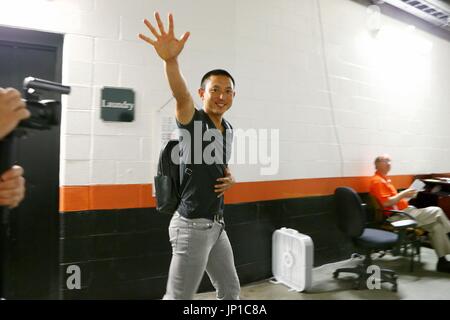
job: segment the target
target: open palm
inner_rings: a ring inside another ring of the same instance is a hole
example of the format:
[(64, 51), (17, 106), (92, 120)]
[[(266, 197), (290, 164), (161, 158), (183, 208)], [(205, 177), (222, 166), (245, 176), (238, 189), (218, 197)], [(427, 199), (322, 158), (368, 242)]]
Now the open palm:
[(169, 28), (168, 32), (165, 31), (164, 26), (161, 20), (158, 12), (155, 12), (155, 18), (157, 22), (159, 30), (159, 33), (147, 19), (144, 20), (145, 25), (146, 25), (156, 39), (156, 41), (142, 34), (138, 34), (140, 38), (150, 44), (154, 47), (158, 55), (165, 61), (167, 61), (175, 58), (179, 55), (191, 33), (187, 32), (183, 35), (181, 39), (177, 39), (174, 34), (174, 27), (173, 18), (172, 14), (169, 14)]

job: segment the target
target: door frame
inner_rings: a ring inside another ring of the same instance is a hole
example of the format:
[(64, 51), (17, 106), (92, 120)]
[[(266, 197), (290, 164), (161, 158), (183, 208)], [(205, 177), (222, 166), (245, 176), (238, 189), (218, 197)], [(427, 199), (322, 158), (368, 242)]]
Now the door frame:
[[(64, 34), (46, 32), (44, 31), (32, 30), (6, 26), (0, 26), (0, 41), (4, 43), (18, 43), (22, 46), (26, 47), (28, 45), (34, 48), (40, 47), (45, 48), (50, 48), (56, 53), (55, 70), (52, 81), (58, 82), (62, 82), (62, 70), (63, 52)], [(54, 244), (52, 244), (51, 250), (55, 253), (51, 254), (53, 258), (52, 267), (48, 274), (50, 283), (49, 286), (48, 298), (53, 299), (60, 299), (60, 289), (59, 262), (60, 258), (59, 241), (60, 236), (59, 217), (59, 210), (54, 211), (54, 219), (49, 217), (48, 223), (52, 225), (53, 233), (48, 237), (56, 239)], [(60, 142), (57, 147), (58, 153), (58, 162), (57, 187), (59, 190), (60, 156)], [(55, 207), (59, 209), (59, 192), (56, 193), (56, 202)], [(61, 133), (59, 130), (58, 142), (61, 138)], [(11, 288), (13, 294), (16, 294), (15, 288)]]

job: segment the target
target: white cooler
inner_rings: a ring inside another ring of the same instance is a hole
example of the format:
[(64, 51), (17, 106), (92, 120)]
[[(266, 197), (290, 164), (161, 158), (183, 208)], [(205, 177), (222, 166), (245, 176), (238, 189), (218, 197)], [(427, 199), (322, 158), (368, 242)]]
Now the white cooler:
[(309, 236), (300, 233), (296, 230), (284, 227), (275, 231), (272, 236), (272, 272), (275, 279), (275, 283), (282, 283), (294, 290), (299, 292), (307, 290), (312, 286), (313, 249), (314, 249), (312, 240)]

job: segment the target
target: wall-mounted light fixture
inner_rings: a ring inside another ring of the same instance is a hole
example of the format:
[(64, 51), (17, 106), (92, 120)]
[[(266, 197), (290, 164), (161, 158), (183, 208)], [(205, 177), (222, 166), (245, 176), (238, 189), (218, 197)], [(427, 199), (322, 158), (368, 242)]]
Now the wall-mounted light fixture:
[(380, 31), (381, 27), (381, 10), (379, 6), (377, 5), (370, 5), (366, 10), (367, 17), (366, 18), (366, 26), (369, 31), (372, 35), (375, 35)]

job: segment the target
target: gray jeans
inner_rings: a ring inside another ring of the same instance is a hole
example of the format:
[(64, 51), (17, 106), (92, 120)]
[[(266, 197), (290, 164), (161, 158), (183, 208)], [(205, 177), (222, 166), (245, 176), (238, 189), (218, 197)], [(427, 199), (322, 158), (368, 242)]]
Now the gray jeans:
[(181, 299), (188, 300), (192, 300), (194, 295), (197, 291), (205, 270), (216, 290), (217, 295), (217, 299), (235, 300), (239, 299), (240, 289), (240, 285), (234, 263), (232, 248), (225, 230), (223, 220), (217, 221), (202, 218), (198, 219), (188, 219), (181, 216), (176, 212), (171, 220), (169, 227), (169, 235), (172, 248), (172, 258), (169, 271), (166, 293), (163, 298), (165, 300)]

